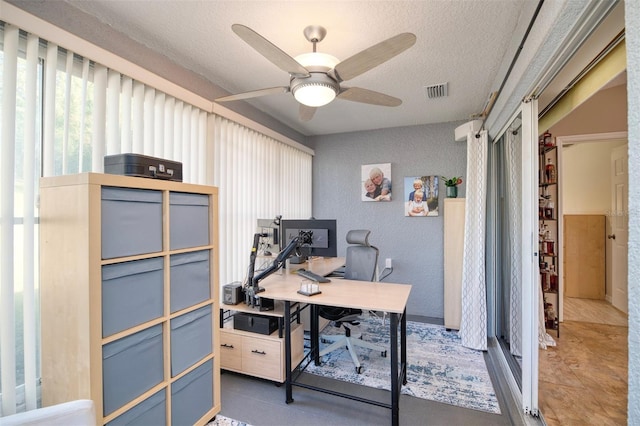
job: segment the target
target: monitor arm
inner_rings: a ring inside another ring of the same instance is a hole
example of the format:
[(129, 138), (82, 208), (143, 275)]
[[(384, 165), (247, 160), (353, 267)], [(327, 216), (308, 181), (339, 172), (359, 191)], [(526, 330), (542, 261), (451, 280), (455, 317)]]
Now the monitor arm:
[(245, 303), (249, 306), (253, 307), (259, 304), (256, 295), (264, 290), (264, 288), (259, 287), (259, 282), (284, 266), (286, 260), (294, 254), (298, 249), (300, 239), (297, 237), (293, 238), (289, 243), (278, 255), (271, 265), (257, 275), (254, 275), (255, 260), (260, 237), (266, 236), (266, 234), (254, 234), (254, 241), (250, 258), (249, 274), (245, 290)]

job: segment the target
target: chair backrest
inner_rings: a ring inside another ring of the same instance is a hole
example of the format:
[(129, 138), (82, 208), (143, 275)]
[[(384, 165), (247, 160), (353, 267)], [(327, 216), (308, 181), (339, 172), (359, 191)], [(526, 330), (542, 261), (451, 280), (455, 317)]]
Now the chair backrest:
[(366, 281), (375, 281), (379, 252), (377, 248), (369, 244), (368, 239), (371, 230), (352, 230), (347, 233), (346, 242), (353, 245), (348, 247), (346, 252), (345, 271), (344, 278), (348, 279)]

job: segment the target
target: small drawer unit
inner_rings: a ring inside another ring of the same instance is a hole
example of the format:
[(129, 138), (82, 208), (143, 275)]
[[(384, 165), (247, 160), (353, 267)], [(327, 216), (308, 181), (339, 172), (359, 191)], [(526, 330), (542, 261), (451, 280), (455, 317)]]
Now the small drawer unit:
[[(282, 383), (285, 379), (285, 355), (284, 338), (280, 338), (277, 330), (268, 335), (235, 329), (229, 320), (220, 331), (220, 340), (221, 368)], [(294, 324), (291, 335), (292, 355), (292, 362), (295, 366), (302, 361), (304, 354), (304, 333), (302, 324)]]

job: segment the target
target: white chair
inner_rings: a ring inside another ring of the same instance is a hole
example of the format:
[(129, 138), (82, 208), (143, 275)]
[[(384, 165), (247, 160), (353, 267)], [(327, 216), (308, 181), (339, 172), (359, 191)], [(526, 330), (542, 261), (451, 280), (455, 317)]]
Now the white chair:
[(35, 426), (96, 426), (95, 406), (92, 400), (76, 400), (68, 402), (23, 412), (3, 417), (0, 417), (0, 426), (24, 426), (28, 425)]
[[(331, 344), (319, 352), (321, 357), (335, 350), (346, 346), (355, 365), (357, 374), (362, 373), (362, 367), (356, 354), (354, 346), (379, 351), (383, 357), (387, 357), (387, 349), (358, 338), (352, 337), (349, 325), (357, 325), (362, 311), (358, 309), (326, 306), (320, 306), (320, 316), (333, 322), (335, 326), (344, 327), (345, 335), (332, 335), (322, 334), (320, 338), (322, 342), (330, 342)], [(376, 276), (379, 250), (368, 243), (368, 238), (371, 231), (367, 230), (352, 230), (347, 233), (346, 242), (352, 245), (347, 248), (344, 275), (345, 279), (368, 281), (376, 281)]]

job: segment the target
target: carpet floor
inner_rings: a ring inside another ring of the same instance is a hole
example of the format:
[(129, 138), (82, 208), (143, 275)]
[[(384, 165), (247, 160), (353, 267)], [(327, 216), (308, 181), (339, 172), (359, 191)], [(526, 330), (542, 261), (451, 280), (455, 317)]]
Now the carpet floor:
[[(484, 359), (483, 352), (463, 347), (456, 331), (447, 331), (443, 326), (407, 321), (407, 385), (402, 387), (402, 394), (467, 408), (500, 414), (500, 408)], [(305, 371), (312, 374), (381, 389), (390, 389), (390, 368), (389, 357), (381, 357), (381, 352), (357, 347), (356, 351), (364, 370), (358, 375), (348, 350), (344, 347), (328, 354), (323, 357), (321, 366), (309, 365)], [(389, 346), (388, 318), (384, 324), (381, 318), (374, 316), (364, 316), (359, 325), (352, 327), (352, 336), (361, 336), (364, 340), (386, 348)], [(329, 324), (321, 334), (343, 334), (344, 330)]]

